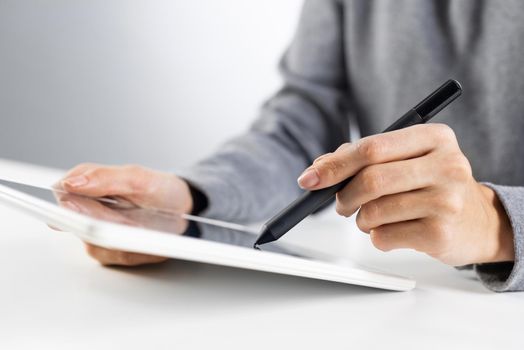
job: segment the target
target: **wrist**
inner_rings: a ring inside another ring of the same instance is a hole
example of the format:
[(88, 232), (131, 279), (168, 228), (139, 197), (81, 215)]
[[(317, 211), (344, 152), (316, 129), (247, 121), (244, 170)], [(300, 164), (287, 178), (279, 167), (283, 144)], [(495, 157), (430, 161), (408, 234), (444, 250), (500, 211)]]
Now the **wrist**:
[(481, 191), (489, 208), (487, 211), (489, 220), (488, 231), (491, 238), (487, 238), (491, 243), (486, 256), (483, 262), (489, 263), (509, 261), (514, 261), (515, 256), (514, 245), (513, 232), (509, 218), (504, 208), (495, 191), (489, 187), (484, 185), (480, 185)]

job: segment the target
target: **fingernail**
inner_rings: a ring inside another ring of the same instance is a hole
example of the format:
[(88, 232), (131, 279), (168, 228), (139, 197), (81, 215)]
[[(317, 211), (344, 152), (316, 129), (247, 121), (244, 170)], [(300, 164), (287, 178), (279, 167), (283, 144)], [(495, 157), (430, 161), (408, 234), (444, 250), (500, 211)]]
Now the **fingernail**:
[(80, 187), (86, 185), (88, 182), (88, 180), (86, 176), (82, 175), (73, 177), (63, 180), (63, 184), (64, 184), (71, 187)]
[(303, 188), (308, 188), (312, 187), (316, 185), (320, 182), (320, 180), (317, 173), (314, 169), (307, 169), (297, 180), (299, 185)]

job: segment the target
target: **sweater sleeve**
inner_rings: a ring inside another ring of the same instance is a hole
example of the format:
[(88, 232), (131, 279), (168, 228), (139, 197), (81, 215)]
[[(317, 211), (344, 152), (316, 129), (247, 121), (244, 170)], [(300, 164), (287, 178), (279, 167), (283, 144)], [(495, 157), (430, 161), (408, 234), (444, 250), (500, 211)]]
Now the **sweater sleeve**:
[(474, 265), (474, 269), (484, 285), (490, 289), (497, 292), (514, 291), (520, 291), (524, 290), (524, 195), (524, 187), (514, 187), (489, 184), (485, 184), (492, 188), (497, 194), (508, 215), (513, 231), (514, 238), (515, 262), (510, 262), (483, 264), (478, 264)]
[(279, 67), (284, 81), (283, 88), (264, 104), (259, 117), (246, 133), (226, 143), (217, 151), (191, 168), (178, 174), (208, 197), (208, 207), (200, 214), (210, 217), (243, 222), (265, 220), (301, 194), (295, 178), (319, 155), (332, 151), (349, 139), (349, 122), (348, 113), (350, 106), (344, 55), (343, 30), (343, 8), (339, 2), (332, 0), (307, 0), (303, 8), (297, 31), (291, 44), (281, 60)]

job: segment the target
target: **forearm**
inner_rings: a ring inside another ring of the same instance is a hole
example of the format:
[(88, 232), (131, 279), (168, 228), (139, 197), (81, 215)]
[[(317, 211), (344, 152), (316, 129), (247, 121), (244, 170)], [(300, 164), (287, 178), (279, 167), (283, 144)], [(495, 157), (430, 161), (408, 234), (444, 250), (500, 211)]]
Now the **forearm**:
[(350, 107), (344, 56), (343, 27), (342, 13), (337, 2), (306, 1), (295, 38), (280, 63), (280, 69), (284, 82), (283, 88), (263, 106), (259, 117), (248, 132), (222, 146), (219, 151), (180, 175), (204, 192), (209, 199), (208, 208), (202, 214), (223, 219), (239, 221), (253, 221), (266, 219), (294, 199), (300, 192), (295, 180), (305, 167), (320, 154), (332, 151), (349, 138), (349, 126), (348, 115)]
[(207, 207), (201, 214), (210, 217), (235, 221), (255, 221), (264, 219), (271, 214), (272, 209), (281, 205), (294, 196), (298, 195), (298, 187), (293, 182), (293, 174), (299, 174), (303, 162), (288, 150), (269, 138), (249, 133), (227, 143), (216, 153), (180, 174), (207, 197)]
[[(332, 149), (333, 145), (340, 143), (347, 137), (348, 127), (345, 123), (345, 119), (341, 118), (339, 127), (325, 125), (326, 121), (322, 115), (306, 102), (297, 103), (293, 108), (296, 116), (300, 116), (301, 120), (283, 111), (284, 106), (301, 97), (290, 96), (278, 96), (279, 101), (274, 101), (265, 107), (264, 117), (255, 123), (249, 132), (223, 145), (216, 153), (200, 162), (188, 170), (179, 174), (204, 193), (208, 199), (208, 207), (202, 214), (207, 216), (236, 221), (255, 221), (267, 219), (279, 209), (288, 204), (300, 194), (300, 190), (296, 183), (296, 178), (315, 157)], [(281, 110), (276, 110), (274, 104), (283, 106)]]

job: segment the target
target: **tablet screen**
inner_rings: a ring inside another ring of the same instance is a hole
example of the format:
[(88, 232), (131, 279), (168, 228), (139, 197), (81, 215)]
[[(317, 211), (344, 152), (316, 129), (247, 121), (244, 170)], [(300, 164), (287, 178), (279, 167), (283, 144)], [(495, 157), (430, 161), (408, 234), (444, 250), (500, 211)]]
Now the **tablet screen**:
[[(271, 255), (253, 250), (253, 245), (258, 237), (258, 230), (238, 224), (150, 208), (141, 208), (125, 199), (111, 197), (93, 198), (71, 194), (59, 189), (34, 186), (0, 179), (0, 199), (12, 204), (42, 219), (47, 218), (58, 225), (62, 224), (66, 227), (75, 227), (73, 222), (75, 215), (67, 216), (67, 209), (98, 220), (149, 229), (178, 236), (183, 236), (191, 240), (201, 240), (249, 249), (249, 254), (240, 254), (236, 257), (222, 251), (215, 245), (210, 254), (199, 252), (200, 256), (192, 255), (194, 260), (244, 268), (308, 277), (396, 290), (409, 290), (415, 286), (415, 282), (409, 279), (384, 273), (368, 267), (364, 268), (345, 258), (292, 245), (280, 241), (263, 245), (261, 250), (301, 259), (289, 259), (279, 260), (278, 255)], [(89, 225), (85, 222), (78, 230), (77, 235), (85, 234)], [(162, 242), (168, 246), (178, 244), (180, 240), (171, 242), (167, 239)], [(62, 210), (51, 211), (49, 205), (65, 208)], [(151, 242), (143, 241), (147, 238), (140, 234), (141, 244), (146, 245)], [(167, 256), (180, 258), (180, 256), (167, 253)], [(159, 251), (150, 247), (146, 254), (151, 254), (151, 250)], [(131, 248), (140, 251), (137, 245)]]
[[(142, 208), (125, 199), (113, 197), (94, 198), (72, 194), (57, 188), (47, 188), (18, 183), (0, 179), (0, 185), (16, 190), (45, 201), (96, 219), (127, 225), (140, 227), (205, 240), (252, 248), (258, 236), (258, 230), (251, 227), (197, 216), (177, 213), (155, 208)], [(306, 257), (304, 252), (298, 253), (298, 249), (291, 249), (276, 243), (263, 246), (263, 250), (281, 253), (295, 256)]]

